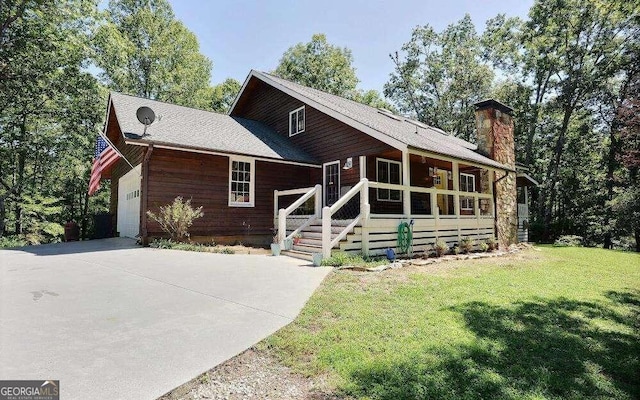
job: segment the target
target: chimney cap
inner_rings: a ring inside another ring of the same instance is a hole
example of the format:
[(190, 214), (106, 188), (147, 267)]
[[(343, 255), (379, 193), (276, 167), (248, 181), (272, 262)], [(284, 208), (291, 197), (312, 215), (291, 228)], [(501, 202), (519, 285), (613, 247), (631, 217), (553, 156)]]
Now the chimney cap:
[(490, 108), (496, 109), (506, 113), (512, 115), (514, 109), (494, 99), (487, 99), (479, 102), (475, 103), (476, 110), (480, 110)]

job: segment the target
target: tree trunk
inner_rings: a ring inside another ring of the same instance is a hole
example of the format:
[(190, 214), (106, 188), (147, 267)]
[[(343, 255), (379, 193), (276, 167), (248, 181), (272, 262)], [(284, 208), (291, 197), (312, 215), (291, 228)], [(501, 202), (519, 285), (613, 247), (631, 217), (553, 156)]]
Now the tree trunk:
[(5, 230), (6, 209), (5, 208), (5, 198), (0, 198), (0, 237), (4, 236)]
[(559, 166), (562, 158), (566, 139), (566, 133), (568, 129), (570, 119), (573, 111), (573, 107), (565, 107), (563, 120), (559, 135), (554, 148), (554, 156), (551, 161), (546, 175), (547, 189), (543, 197), (543, 207), (545, 207), (544, 222), (544, 238), (548, 241), (551, 237), (551, 224), (553, 217), (553, 208), (555, 204), (557, 193), (556, 185), (558, 181)]
[(635, 230), (636, 251), (636, 252), (640, 252), (640, 227), (637, 227)]
[[(22, 211), (20, 204), (22, 200), (21, 198), (26, 158), (26, 150), (23, 148), (19, 149), (17, 153), (17, 171), (14, 185), (14, 189), (16, 205), (14, 209), (15, 219), (15, 234), (17, 235), (22, 233), (21, 215)], [(19, 142), (22, 146), (26, 135), (26, 115), (23, 115), (20, 127), (20, 137)]]
[(81, 236), (82, 240), (86, 240), (87, 238), (87, 221), (88, 217), (87, 212), (88, 214), (89, 199), (88, 192), (87, 194), (85, 190), (84, 197), (84, 203), (82, 207), (81, 226)]

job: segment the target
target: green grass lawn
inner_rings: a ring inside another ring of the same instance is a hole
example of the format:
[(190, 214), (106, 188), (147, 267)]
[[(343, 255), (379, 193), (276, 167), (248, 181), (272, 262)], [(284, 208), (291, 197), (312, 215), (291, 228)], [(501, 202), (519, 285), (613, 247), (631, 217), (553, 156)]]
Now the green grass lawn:
[(370, 399), (479, 399), (640, 398), (640, 255), (599, 249), (544, 247), (509, 257), (445, 263), (421, 267), (409, 267), (377, 274), (340, 271), (331, 274), (309, 302), (295, 322), (262, 343), (294, 370), (309, 376), (324, 376), (337, 394)]

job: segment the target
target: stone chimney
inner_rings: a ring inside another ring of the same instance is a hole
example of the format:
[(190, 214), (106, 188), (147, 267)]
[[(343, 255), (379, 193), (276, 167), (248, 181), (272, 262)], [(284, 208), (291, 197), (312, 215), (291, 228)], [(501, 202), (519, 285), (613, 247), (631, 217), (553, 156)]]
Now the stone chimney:
[(496, 218), (495, 223), (497, 239), (502, 249), (517, 242), (517, 206), (515, 160), (514, 125), (512, 115), (513, 109), (493, 99), (489, 99), (476, 103), (476, 123), (478, 151), (482, 154), (506, 166), (513, 170), (508, 172), (497, 171), (495, 176), (494, 191), (494, 196), (496, 207)]

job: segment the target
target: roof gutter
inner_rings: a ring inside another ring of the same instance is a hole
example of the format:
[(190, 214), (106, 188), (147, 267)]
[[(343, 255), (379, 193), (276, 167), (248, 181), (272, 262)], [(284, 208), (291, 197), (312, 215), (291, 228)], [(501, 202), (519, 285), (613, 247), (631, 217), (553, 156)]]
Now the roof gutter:
[(227, 152), (198, 148), (175, 145), (176, 144), (168, 144), (160, 142), (154, 142), (139, 140), (130, 140), (125, 139), (125, 143), (129, 145), (142, 146), (154, 146), (154, 148), (158, 148), (204, 154), (214, 155), (227, 157), (235, 155), (250, 157), (258, 161), (278, 163), (316, 168), (322, 168), (322, 165), (290, 160), (279, 159), (257, 156), (250, 154)]
[(441, 153), (429, 150), (425, 150), (414, 146), (409, 146), (409, 150), (413, 149), (420, 152), (427, 154), (431, 154), (451, 160), (461, 161), (485, 167), (494, 170), (502, 170), (512, 172), (516, 172), (516, 170), (509, 167), (505, 165), (500, 163), (495, 162), (501, 166), (491, 165), (481, 162), (453, 156), (448, 154)]

